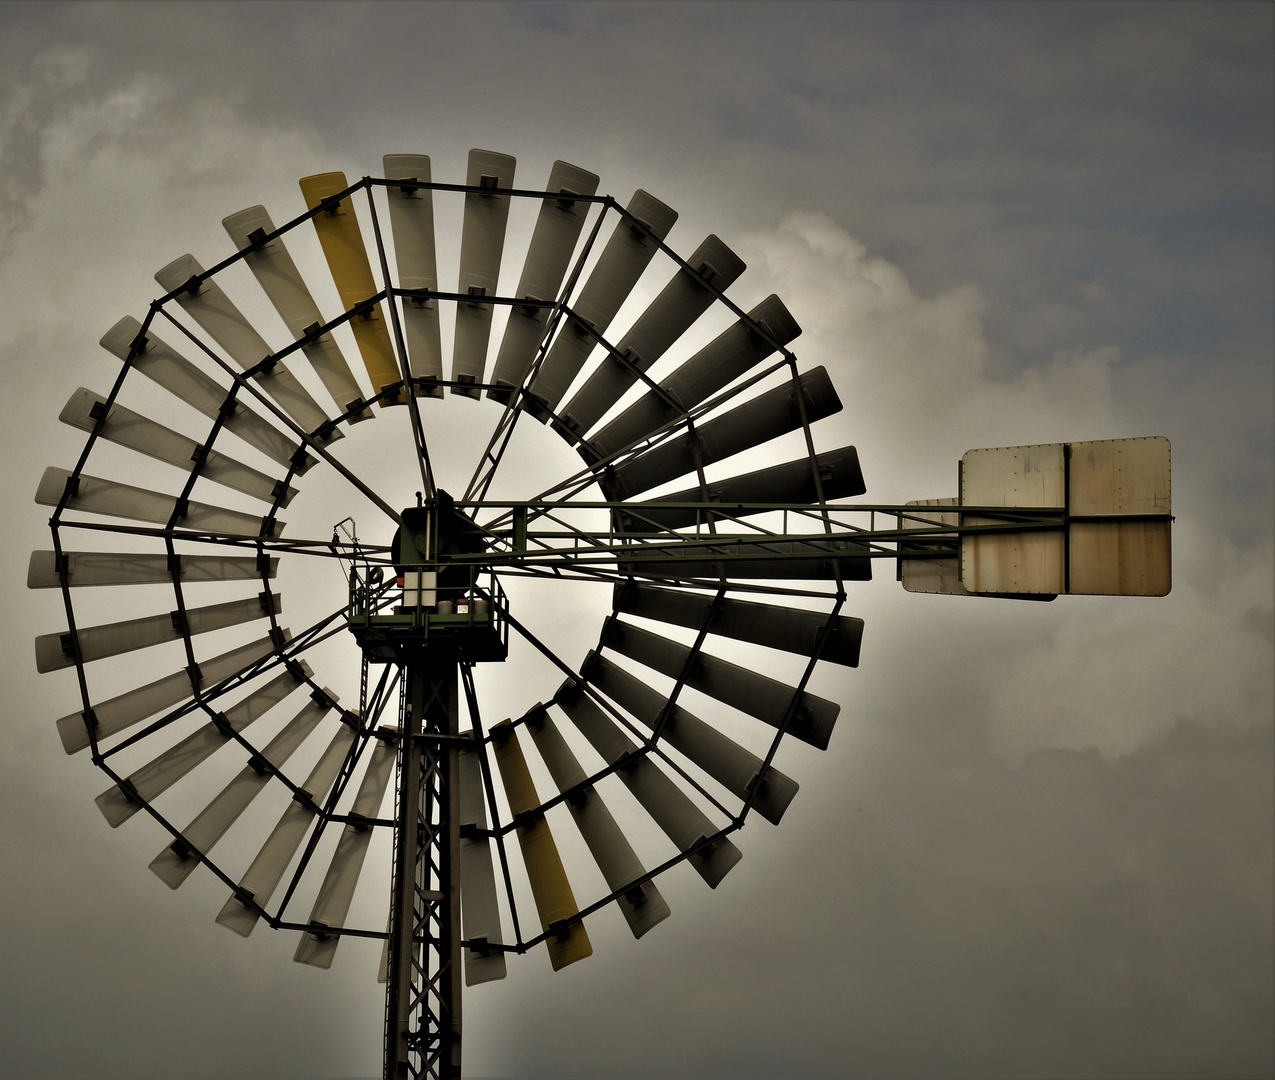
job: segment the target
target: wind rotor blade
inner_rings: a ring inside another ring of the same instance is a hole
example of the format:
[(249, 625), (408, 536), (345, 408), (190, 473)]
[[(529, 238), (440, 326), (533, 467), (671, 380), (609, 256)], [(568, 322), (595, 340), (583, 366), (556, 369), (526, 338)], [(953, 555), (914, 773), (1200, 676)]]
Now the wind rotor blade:
[[(437, 265), (432, 190), (427, 188), (399, 187), (385, 187), (393, 237), (399, 288), (438, 291)], [(401, 307), (405, 342), (414, 378), (442, 380), (443, 372), (438, 303), (436, 299), (402, 299)], [(430, 159), (426, 155), (397, 154), (383, 156), (384, 175), (389, 180), (413, 180), (428, 183), (431, 179)], [(436, 386), (422, 392), (423, 396), (443, 397), (442, 387)]]
[[(461, 881), (461, 902), (464, 939), (483, 940), (495, 944), (504, 944), (495, 880), (490, 838), (482, 834), (488, 827), (479, 757), (475, 750), (462, 746), (459, 751), (459, 809)], [(507, 977), (504, 951), (483, 952), (466, 947), (464, 951), (465, 985), (474, 985)]]
[[(516, 293), (519, 298), (544, 301), (556, 301), (588, 212), (589, 204), (581, 204), (569, 196), (576, 195), (591, 196), (596, 193), (599, 176), (558, 159), (554, 163), (545, 190), (560, 192), (564, 198), (543, 199)], [(522, 385), (544, 335), (550, 308), (528, 306), (511, 308), (491, 381), (502, 387), (489, 389), (486, 395), (507, 405), (514, 390)]]
[[(658, 385), (683, 409), (690, 410), (773, 354), (776, 349), (752, 329), (742, 318), (698, 352)], [(679, 417), (680, 413), (652, 391), (648, 392), (588, 440), (589, 450), (598, 458), (607, 456), (643, 438)], [(801, 329), (778, 297), (772, 294), (747, 313), (750, 320), (760, 324), (780, 347), (798, 337)]]
[[(261, 578), (263, 570), (256, 557), (211, 555), (175, 555), (176, 568), (166, 554), (100, 552), (62, 552), (69, 587), (153, 584), (172, 584), (174, 569), (182, 583), (249, 580)], [(27, 588), (60, 588), (57, 566), (57, 552), (38, 549), (32, 552), (28, 570)], [(273, 578), (277, 575), (278, 557), (267, 556), (266, 576)]]
[[(705, 422), (696, 424), (694, 432), (683, 432), (601, 474), (600, 481), (612, 501), (623, 501), (673, 479), (696, 471), (697, 461), (704, 467), (801, 428), (802, 419), (793, 385), (787, 382)], [(806, 418), (810, 424), (841, 411), (842, 406), (824, 367), (801, 374), (799, 381), (804, 399)], [(585, 443), (579, 449), (586, 460), (594, 460)]]
[[(775, 680), (700, 650), (685, 677), (685, 684), (777, 729), (782, 722), (796, 689)], [(677, 680), (691, 652), (688, 647), (620, 620), (610, 622), (602, 644), (662, 674)], [(786, 732), (820, 750), (826, 750), (840, 708), (839, 704), (803, 691)]]
[(387, 983), (388, 979), (389, 955), (389, 943), (393, 925), (393, 912), (391, 911), (387, 914), (386, 937), (382, 945), (380, 960), (378, 966), (377, 982), (383, 985)]
[(163, 849), (149, 864), (149, 868), (172, 889), (177, 889), (200, 863), (199, 854), (206, 855), (267, 785), (272, 777), (268, 764), (280, 769), (313, 731), (335, 702), (335, 696), (325, 688), (326, 701), (309, 701), (284, 728), (229, 783), (182, 831), (181, 836)]
[[(257, 205), (223, 218), (223, 225), (238, 250), (251, 249), (244, 261), (296, 340), (302, 340), (325, 321), (281, 237), (256, 246), (258, 240), (275, 231), (275, 227), (264, 206)], [(331, 334), (324, 334), (302, 345), (301, 350), (342, 412), (348, 412), (363, 402), (363, 393), (338, 346)], [(374, 417), (369, 409), (352, 414), (348, 422), (355, 423)]]
[[(217, 382), (166, 344), (149, 330), (143, 348), (133, 361), (133, 368), (151, 379), (207, 417), (217, 419), (226, 403), (228, 394)], [(236, 399), (224, 423), (225, 428), (277, 463), (288, 467), (301, 448), (291, 437), (267, 422), (244, 403)], [(127, 360), (133, 344), (141, 333), (141, 324), (131, 316), (117, 322), (100, 340), (101, 346), (122, 360)], [(305, 472), (315, 460), (306, 454), (296, 470), (298, 474)]]
[[(176, 610), (156, 615), (92, 627), (77, 628), (75, 637), (78, 641), (81, 660), (87, 662), (182, 639), (183, 620), (180, 612)], [(201, 607), (185, 609), (185, 627), (191, 636), (256, 620), (281, 611), (281, 597), (277, 594), (268, 595), (264, 592), (257, 596)], [(69, 631), (40, 635), (35, 640), (37, 670), (42, 673), (73, 666), (75, 662), (72, 635)]]
[[(766, 512), (762, 509), (731, 509), (731, 504), (795, 504), (818, 505), (820, 492), (815, 487), (814, 470), (807, 456), (792, 461), (726, 479), (706, 481), (706, 493), (697, 485), (650, 501), (634, 503), (632, 511), (619, 511), (621, 522), (635, 522), (636, 531), (649, 531), (653, 524), (670, 530), (704, 524), (704, 511), (686, 507), (661, 508), (660, 503), (691, 503), (704, 501), (724, 504), (724, 512), (734, 518)], [(864, 494), (866, 490), (855, 447), (850, 446), (816, 455), (816, 461), (823, 498), (828, 501)]]
[[(166, 292), (182, 289), (176, 296), (177, 302), (198, 325), (215, 340), (230, 357), (244, 369), (253, 368), (275, 352), (213, 279), (197, 280), (205, 270), (191, 254), (178, 257), (155, 274), (155, 279)], [(254, 377), (259, 385), (304, 431), (313, 432), (324, 427), (330, 419), (285, 365), (278, 363)], [(333, 428), (320, 437), (324, 442), (343, 437), (341, 432)]]
[(561, 328), (529, 388), (533, 403), (531, 412), (543, 422), (557, 406), (592, 352), (595, 342), (575, 320), (583, 320), (599, 334), (603, 334), (648, 265), (677, 219), (678, 213), (640, 188), (629, 202), (626, 210), (654, 233), (654, 241), (624, 217), (619, 220), (597, 263), (571, 306), (577, 318)]
[[(871, 580), (871, 560), (867, 545), (856, 541), (829, 540), (813, 532), (809, 540), (773, 541), (754, 543), (714, 543), (710, 536), (704, 535), (702, 544), (690, 541), (667, 550), (657, 542), (644, 547), (640, 552), (628, 552), (617, 565), (620, 573), (685, 581), (693, 579), (712, 579), (715, 583), (723, 573), (729, 580), (774, 579), (797, 580), (833, 580), (839, 575), (842, 580)], [(717, 557), (725, 551), (732, 555), (729, 559)]]
[[(339, 201), (327, 202), (349, 186), (344, 173), (335, 172), (304, 177), (299, 183), (307, 208), (314, 209), (326, 203), (325, 209), (311, 219), (317, 234), (341, 301), (348, 312), (378, 293), (352, 201), (349, 197)], [(401, 375), (381, 304), (377, 303), (350, 320), (349, 325), (360, 351), (375, 394), (401, 380)], [(392, 399), (382, 400), (381, 407), (405, 403), (406, 398), (401, 392)]]
[[(345, 826), (310, 915), (309, 924), (317, 930), (302, 934), (294, 957), (294, 961), (325, 969), (331, 966), (340, 937), (323, 934), (321, 927), (341, 927), (345, 922), (372, 835), (370, 825), (352, 822)], [(376, 817), (381, 806), (397, 755), (396, 743), (377, 739), (354, 801), (350, 817), (370, 819)]]
[[(482, 382), (489, 342), (492, 307), (477, 298), (496, 295), (510, 200), (509, 196), (486, 192), (466, 193), (457, 292), (476, 299), (456, 304), (452, 370), (452, 380), (460, 382)], [(515, 159), (509, 155), (474, 149), (469, 152), (466, 184), (486, 189), (509, 188), (513, 186)], [(473, 398), (479, 397), (479, 390), (457, 386), (452, 393)]]
[(313, 671), (305, 661), (299, 661), (296, 670), (286, 670), (223, 712), (217, 721), (210, 721), (127, 777), (124, 787), (113, 785), (96, 798), (96, 804), (112, 828), (116, 828), (140, 810), (143, 802), (151, 802), (232, 739), (229, 732), (240, 732), (302, 685), (306, 676), (313, 676)]
[[(170, 675), (92, 706), (90, 717), (78, 711), (57, 720), (57, 728), (66, 754), (72, 754), (89, 746), (88, 726), (92, 723), (98, 739), (109, 737), (157, 713), (192, 697), (192, 671), (182, 669)], [(234, 675), (276, 651), (276, 639), (267, 636), (198, 664), (198, 682), (201, 687), (215, 684)], [(290, 639), (290, 631), (284, 628), (279, 635), (283, 642)]]
[[(743, 273), (747, 266), (717, 235), (709, 235), (688, 259), (691, 269), (681, 268), (615, 347), (618, 353), (626, 355), (637, 371), (647, 371), (667, 350), (712, 304), (715, 295), (705, 286), (706, 281), (722, 292)], [(561, 411), (562, 424), (555, 423), (554, 428), (572, 444), (582, 437), (638, 379), (638, 375), (613, 359), (607, 358)]]
[(544, 814), (515, 729), (509, 727), (509, 720), (492, 727), (492, 748), (504, 786), (510, 811), (518, 825), (516, 829), (531, 889), (543, 931), (549, 934), (546, 944), (553, 969), (557, 970), (592, 955), (592, 948), (582, 921), (562, 926), (562, 921), (578, 914), (578, 908), (555, 842)]
[[(815, 610), (790, 608), (723, 597), (708, 628), (711, 634), (812, 657), (828, 615)], [(657, 587), (635, 583), (618, 583), (614, 589), (615, 611), (696, 630), (703, 626), (713, 606), (713, 595)], [(858, 666), (864, 620), (852, 617), (837, 615), (819, 656), (821, 660), (852, 667)]]
[[(195, 441), (116, 403), (110, 409), (100, 430), (100, 437), (171, 465), (185, 472), (193, 470), (202, 448)], [(280, 491), (282, 483), (211, 448), (205, 454), (200, 476), (268, 503), (274, 503), (276, 491), (282, 493), (281, 506), (288, 506), (297, 490), (289, 486)], [(83, 431), (92, 431), (97, 418), (106, 408), (106, 396), (81, 387), (74, 392), (59, 416), (60, 421)]]
[[(718, 830), (707, 817), (647, 755), (637, 753), (638, 748), (598, 706), (577, 687), (565, 682), (554, 699), (608, 765), (625, 760), (615, 773), (679, 851), (686, 852)], [(690, 854), (688, 861), (711, 888), (715, 888), (743, 856), (731, 840), (724, 837), (712, 845)]]
[[(747, 797), (761, 770), (762, 760), (679, 705), (674, 705), (663, 731), (663, 739), (741, 800)], [(582, 668), (582, 675), (594, 686), (644, 725), (653, 729), (665, 705), (665, 697), (594, 650), (588, 656)], [(771, 766), (764, 779), (754, 807), (768, 821), (778, 824), (798, 789), (797, 783)]]
[[(166, 524), (177, 507), (177, 497), (83, 474), (73, 484), (74, 492), (66, 504), (67, 509), (94, 514)], [(284, 522), (187, 500), (178, 521), (183, 528), (201, 531), (254, 536), (277, 536), (285, 526)], [(50, 467), (45, 470), (34, 500), (41, 505), (57, 506), (71, 479), (71, 473), (65, 469)]]
[[(646, 870), (594, 787), (586, 784), (567, 800), (567, 805), (611, 892), (628, 890), (616, 900), (635, 938), (639, 938), (670, 914), (669, 907), (652, 881), (632, 885)], [(586, 774), (547, 711), (542, 708), (528, 723), (528, 729), (559, 791), (564, 792), (587, 780)]]
[(224, 904), (215, 921), (244, 937), (250, 936), (260, 914), (244, 900), (250, 900), (264, 909), (315, 818), (319, 816), (317, 806), (326, 796), (336, 779), (356, 734), (352, 727), (342, 723), (301, 788), (309, 797), (309, 801), (294, 797), (240, 881), (237, 889)]

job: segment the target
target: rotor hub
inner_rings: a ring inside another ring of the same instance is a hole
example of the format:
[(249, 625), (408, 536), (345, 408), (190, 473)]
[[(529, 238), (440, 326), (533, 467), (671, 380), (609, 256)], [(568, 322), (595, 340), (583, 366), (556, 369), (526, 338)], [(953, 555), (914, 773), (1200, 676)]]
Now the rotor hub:
[(456, 509), (450, 495), (440, 490), (436, 497), (402, 511), (401, 524), (392, 543), (393, 578), (387, 576), (380, 565), (355, 565), (350, 572), (347, 624), (367, 658), (374, 662), (397, 662), (425, 647), (433, 657), (469, 662), (500, 661), (507, 657), (506, 596), (484, 555), (489, 551), (488, 537), (471, 518)]

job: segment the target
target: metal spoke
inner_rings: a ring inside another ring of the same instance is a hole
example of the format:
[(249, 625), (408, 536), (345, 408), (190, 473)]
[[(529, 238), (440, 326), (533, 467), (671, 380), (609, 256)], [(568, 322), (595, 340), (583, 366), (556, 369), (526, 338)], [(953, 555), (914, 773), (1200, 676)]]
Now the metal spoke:
[[(517, 620), (506, 609), (505, 616), (514, 629), (557, 667), (574, 686), (587, 694), (615, 720), (652, 752), (659, 756), (668, 767), (676, 772), (703, 797), (726, 816), (730, 817), (729, 812), (712, 794), (664, 752), (663, 748), (651, 742), (645, 733), (613, 706), (534, 634)], [(515, 725), (526, 722), (531, 712), (514, 721)]]
[(272, 552), (307, 555), (349, 561), (352, 556), (359, 557), (371, 553), (383, 556), (383, 561), (389, 563), (390, 547), (386, 545), (353, 544), (343, 541), (304, 539), (267, 538), (254, 535), (128, 525), (87, 520), (64, 520), (60, 524), (59, 528), (138, 536), (194, 543), (258, 549), (263, 552)]
[[(461, 665), (461, 678), (478, 754), (481, 775), (488, 807), (492, 817), (491, 826), (495, 836), (515, 939), (519, 946), (523, 943), (504, 838), (507, 829), (501, 826), (498, 803), (496, 799), (490, 760), (487, 753), (488, 736), (484, 731), (476, 691), (474, 685), (471, 665)], [(514, 826), (510, 821), (509, 828)]]
[[(164, 316), (189, 340), (233, 379), (237, 387), (247, 389), (272, 416), (306, 446), (330, 465), (358, 491), (397, 524), (400, 520), (398, 512), (378, 494), (341, 463), (310, 433), (304, 431), (255, 386), (249, 377), (255, 369), (242, 372), (237, 371), (200, 340), (183, 324), (177, 320), (165, 309), (161, 309)], [(273, 358), (267, 358), (259, 367), (270, 363)]]
[(524, 391), (539, 371), (555, 333), (564, 318), (566, 300), (572, 294), (599, 233), (608, 209), (621, 210), (615, 200), (608, 196), (587, 200), (602, 203), (602, 208), (565, 284), (561, 289), (532, 365), (526, 371), (520, 384), (512, 393), (468, 484), (465, 493), (465, 499), (485, 497), (511, 439), (514, 427), (524, 408)]
[(397, 300), (390, 294), (391, 280), (386, 253), (372, 189), (369, 183), (367, 190), (367, 198), (386, 298), (385, 302), (390, 314), (399, 366), (407, 393), (409, 416), (423, 488), (426, 497), (432, 499), (435, 493), (435, 487), (426, 439), (421, 421), (417, 396), (417, 385), (412, 376), (409, 357), (403, 334)]

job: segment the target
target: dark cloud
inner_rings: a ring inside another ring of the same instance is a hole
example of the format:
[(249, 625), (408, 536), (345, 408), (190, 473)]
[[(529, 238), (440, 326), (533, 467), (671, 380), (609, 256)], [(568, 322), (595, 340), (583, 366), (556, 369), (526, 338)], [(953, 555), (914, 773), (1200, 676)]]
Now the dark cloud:
[[(24, 590), (25, 552), (48, 543), (43, 511), (29, 501), (45, 463), (70, 464), (79, 444), (52, 420), (75, 385), (104, 387), (116, 369), (95, 343), (107, 326), (153, 297), (152, 271), (180, 253), (227, 254), (222, 216), (261, 201), (281, 220), (300, 209), (295, 177), (332, 168), (375, 173), (382, 152), (428, 151), (437, 176), (458, 176), (471, 145), (508, 150), (533, 185), (559, 156), (593, 169), (619, 198), (642, 185), (682, 211), (671, 241), (683, 251), (714, 230), (749, 259), (737, 295), (779, 291), (805, 326), (798, 355), (830, 368), (847, 409), (824, 430), (859, 445), (872, 498), (899, 499), (954, 494), (959, 453), (977, 445), (1164, 433), (1174, 442), (1175, 590), (1165, 601), (1062, 600), (1047, 606), (902, 596), (887, 572), (850, 598), (868, 624), (861, 671), (817, 676), (845, 708), (830, 751), (784, 759), (803, 789), (782, 828), (749, 826), (741, 866), (712, 894), (691, 874), (668, 880), (673, 918), (636, 944), (609, 911), (594, 919), (595, 958), (552, 977), (540, 953), (511, 964), (511, 978), (467, 995), (468, 1068), (478, 1076), (1246, 1077), (1272, 1073), (1272, 576), (1273, 14), (1266, 4), (3, 4), (0, 39), (0, 277), (6, 520), (5, 752), (0, 757), (1, 955), (0, 1074), (36, 1077), (231, 1077), (371, 1075), (379, 1062), (381, 998), (373, 949), (350, 944), (327, 976), (292, 964), (288, 934), (236, 939), (211, 923), (224, 891), (202, 874), (173, 895), (145, 870), (163, 838), (143, 819), (110, 832), (90, 802), (105, 783), (86, 761), (63, 757), (51, 721), (75, 705), (72, 681), (32, 673), (30, 636), (60, 628), (56, 601)], [(568, 650), (587, 646), (576, 608), (559, 605), (544, 620)], [(298, 522), (326, 521), (329, 507), (300, 499)], [(443, 428), (453, 449), (472, 438), (463, 418)]]
[[(1268, 724), (1242, 735), (1219, 734), (1184, 722), (1157, 743), (1115, 761), (1092, 752), (1050, 751), (1035, 755), (1016, 771), (975, 750), (959, 773), (890, 735), (852, 736), (853, 758), (838, 770), (841, 792), (797, 813), (822, 837), (814, 847), (785, 848), (782, 828), (732, 884), (747, 901), (697, 905), (684, 925), (646, 941), (618, 980), (595, 972), (587, 993), (561, 992), (515, 1009), (515, 1036), (526, 1075), (702, 1076), (1055, 1077), (1258, 1077), (1270, 1068), (1269, 1016), (1272, 1010), (1272, 933), (1267, 884), (1271, 875), (1272, 732)], [(558, 1022), (579, 1033), (589, 1064), (575, 1066), (563, 1050)], [(814, 860), (819, 889), (798, 890)], [(677, 1047), (677, 1065), (664, 1058), (665, 1046)]]

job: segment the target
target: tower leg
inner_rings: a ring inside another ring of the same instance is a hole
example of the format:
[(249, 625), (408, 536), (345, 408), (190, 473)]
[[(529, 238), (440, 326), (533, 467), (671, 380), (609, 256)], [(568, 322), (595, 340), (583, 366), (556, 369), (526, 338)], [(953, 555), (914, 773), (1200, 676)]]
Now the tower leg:
[(403, 742), (399, 760), (387, 986), (385, 1080), (456, 1080), (460, 1077), (461, 994), (457, 748), (450, 738), (458, 733), (457, 661), (428, 657), (422, 647), (411, 652), (404, 661), (404, 696), (400, 722)]

